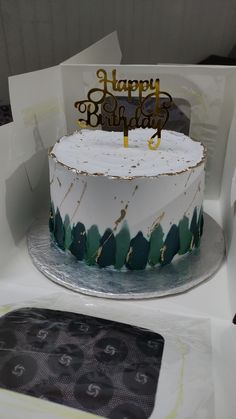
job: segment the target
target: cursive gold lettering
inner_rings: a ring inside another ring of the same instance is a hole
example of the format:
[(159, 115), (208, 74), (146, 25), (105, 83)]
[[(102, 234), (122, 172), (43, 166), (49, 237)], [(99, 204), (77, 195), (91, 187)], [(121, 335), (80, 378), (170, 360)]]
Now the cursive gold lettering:
[[(157, 129), (157, 131), (149, 141), (149, 148), (155, 150), (159, 145), (161, 132), (169, 116), (168, 110), (172, 103), (172, 98), (167, 92), (160, 92), (160, 84), (159, 79), (141, 80), (135, 80), (117, 79), (116, 68), (112, 72), (112, 78), (109, 80), (107, 71), (103, 69), (98, 69), (96, 73), (99, 81), (103, 86), (99, 89), (93, 88), (88, 93), (87, 100), (79, 101), (75, 102), (75, 106), (81, 114), (87, 113), (87, 119), (78, 119), (80, 127), (88, 125), (92, 127), (102, 126), (106, 123), (109, 127), (122, 125), (124, 133), (124, 146), (128, 147), (128, 130), (137, 127)], [(127, 117), (124, 105), (118, 106), (118, 100), (111, 92), (109, 87), (115, 92), (127, 92), (128, 101), (132, 102), (132, 95), (137, 91), (139, 101), (133, 116)], [(160, 94), (167, 96), (167, 100), (160, 105)], [(154, 99), (154, 106), (150, 109), (150, 99)], [(158, 140), (154, 146), (154, 139), (157, 135)], [(144, 96), (144, 92), (152, 91)], [(101, 112), (102, 108), (103, 114)]]

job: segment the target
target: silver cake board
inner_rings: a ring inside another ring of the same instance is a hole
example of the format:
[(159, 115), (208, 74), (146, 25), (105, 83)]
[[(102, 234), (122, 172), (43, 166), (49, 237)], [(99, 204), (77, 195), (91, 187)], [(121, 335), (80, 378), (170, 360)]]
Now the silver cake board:
[(224, 236), (221, 228), (212, 217), (205, 213), (204, 216), (204, 231), (199, 248), (165, 266), (152, 268), (140, 271), (118, 271), (112, 268), (100, 268), (96, 266), (88, 266), (83, 262), (77, 261), (75, 257), (68, 252), (61, 251), (52, 240), (49, 230), (47, 217), (41, 218), (35, 221), (28, 234), (28, 250), (34, 264), (40, 272), (56, 283), (77, 292), (93, 296), (116, 299), (142, 299), (160, 297), (184, 292), (196, 286), (211, 277), (219, 268), (224, 258), (225, 252)]

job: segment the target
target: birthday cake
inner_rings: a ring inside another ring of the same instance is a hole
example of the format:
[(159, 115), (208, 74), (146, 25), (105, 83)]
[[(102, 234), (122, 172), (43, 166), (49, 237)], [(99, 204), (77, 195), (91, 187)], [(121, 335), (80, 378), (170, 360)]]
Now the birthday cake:
[(144, 138), (151, 138), (155, 131), (151, 128), (136, 128), (129, 131), (129, 148), (123, 147), (123, 133), (119, 132), (85, 129), (60, 139), (49, 152), (51, 207), (49, 225), (53, 240), (64, 251), (69, 251), (80, 261), (103, 268), (110, 267), (120, 270), (139, 270), (167, 264), (187, 254), (199, 246), (203, 228), (203, 212), (202, 208), (204, 187), (205, 150), (203, 145), (181, 133), (163, 130), (161, 144), (157, 151), (150, 151)]

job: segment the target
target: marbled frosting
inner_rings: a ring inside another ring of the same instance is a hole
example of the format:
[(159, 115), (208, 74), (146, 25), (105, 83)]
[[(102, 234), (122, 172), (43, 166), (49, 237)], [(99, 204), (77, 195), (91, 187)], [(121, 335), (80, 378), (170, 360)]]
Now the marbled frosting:
[(180, 133), (162, 130), (162, 142), (157, 151), (148, 150), (147, 141), (155, 131), (151, 129), (136, 129), (129, 132), (129, 148), (123, 148), (123, 134), (119, 132), (108, 132), (96, 130), (85, 130), (63, 138), (57, 142), (49, 154), (51, 199), (52, 204), (50, 220), (50, 229), (59, 247), (64, 250), (69, 250), (80, 260), (85, 260), (89, 265), (112, 266), (116, 268), (143, 269), (160, 264), (166, 264), (171, 262), (173, 258), (185, 254), (199, 244), (203, 226), (202, 210), (204, 179), (205, 149), (201, 144)]

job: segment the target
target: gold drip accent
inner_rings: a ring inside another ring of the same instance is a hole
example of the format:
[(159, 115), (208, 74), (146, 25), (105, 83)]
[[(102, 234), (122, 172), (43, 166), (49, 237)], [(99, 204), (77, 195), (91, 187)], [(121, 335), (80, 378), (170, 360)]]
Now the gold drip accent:
[(165, 244), (160, 250), (160, 258), (161, 262), (164, 262), (164, 255), (167, 248), (167, 247)]
[(77, 120), (77, 123), (81, 129), (87, 128), (88, 126), (86, 122), (84, 121)]
[(112, 230), (112, 231), (108, 237), (107, 238), (102, 245), (103, 246), (100, 246), (98, 250), (97, 250), (95, 254), (97, 254), (95, 259), (97, 263), (98, 261), (98, 259), (101, 254), (103, 248), (106, 243), (108, 242), (112, 235), (114, 230)]
[(101, 254), (102, 250), (102, 247), (104, 246), (100, 246), (96, 252), (96, 254), (95, 252), (96, 255), (95, 259), (98, 264), (98, 260)]
[(128, 136), (124, 136), (124, 147), (127, 148), (128, 148)]
[(163, 211), (152, 224), (150, 228), (148, 228), (148, 231), (147, 236), (149, 237), (156, 227), (158, 227), (158, 226), (163, 218), (165, 214), (165, 212)]
[(75, 209), (73, 215), (72, 213), (71, 221), (72, 221), (81, 203), (87, 187), (87, 181), (84, 185), (80, 198)]
[(192, 252), (194, 245), (193, 247), (194, 241), (194, 237), (193, 235), (191, 241), (190, 245), (190, 249)]
[(184, 186), (185, 189), (186, 187), (193, 172), (194, 171), (191, 171)]
[(152, 136), (148, 141), (148, 146), (150, 150), (157, 150), (160, 145), (161, 141), (161, 138), (158, 136), (156, 144), (154, 144), (154, 136)]
[(119, 218), (115, 221), (115, 226), (113, 230), (114, 231), (116, 231), (118, 226), (122, 221), (125, 218), (128, 207), (128, 204), (126, 204), (125, 208), (120, 210), (121, 214)]
[(127, 254), (126, 258), (126, 262), (128, 262), (130, 257), (133, 252), (133, 248), (131, 246)]
[[(114, 223), (115, 225), (113, 229), (113, 231), (114, 233), (117, 229), (118, 225), (122, 222), (126, 215), (130, 200), (129, 202), (128, 200), (124, 208), (120, 210), (121, 215), (120, 216)], [(134, 196), (138, 188), (138, 185), (136, 185), (132, 193), (132, 197)], [(122, 201), (121, 201), (122, 203), (124, 202)]]
[(60, 209), (63, 203), (67, 197), (71, 190), (74, 184), (75, 183), (71, 183), (66, 193), (59, 206), (59, 210)]
[(136, 185), (132, 194), (132, 198), (134, 196), (138, 188), (138, 185)]
[[(101, 254), (104, 244), (108, 243), (107, 242), (115, 231), (116, 231), (118, 226), (124, 219), (126, 215), (129, 204), (129, 201), (128, 201), (125, 206), (126, 207), (120, 210), (121, 214), (119, 218), (114, 222), (115, 226), (113, 228), (111, 233), (105, 241), (102, 246), (100, 246), (98, 250), (97, 250), (92, 257), (96, 256), (95, 257), (96, 262)], [(138, 185), (136, 185), (132, 193), (132, 195), (133, 197), (138, 188)]]

